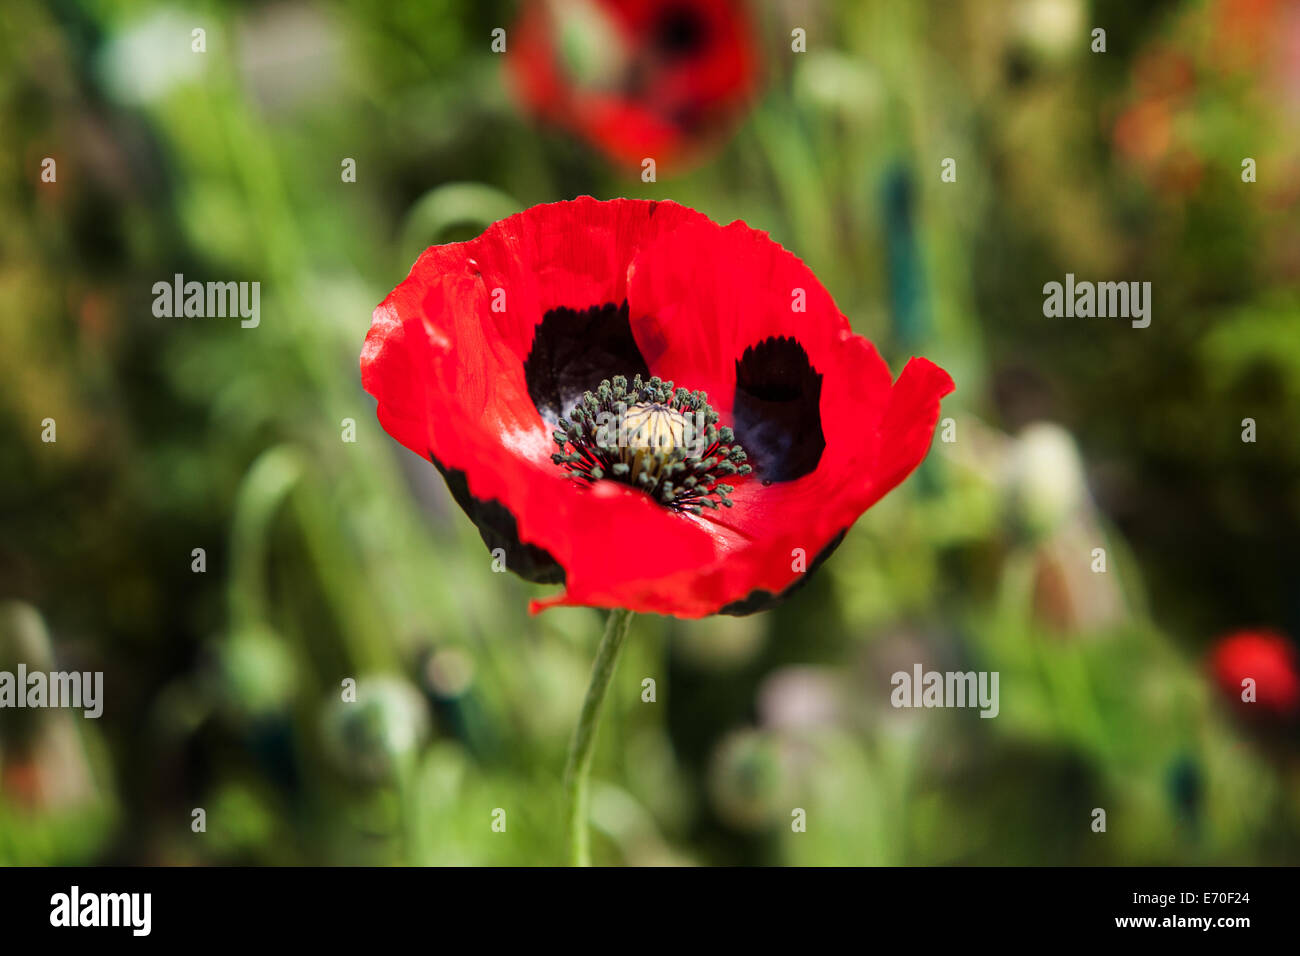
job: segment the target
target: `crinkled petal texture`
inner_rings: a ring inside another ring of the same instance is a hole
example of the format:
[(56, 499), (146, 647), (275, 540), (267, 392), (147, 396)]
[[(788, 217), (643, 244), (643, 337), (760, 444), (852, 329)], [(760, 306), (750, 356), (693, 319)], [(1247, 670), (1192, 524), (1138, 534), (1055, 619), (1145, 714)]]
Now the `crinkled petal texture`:
[[(533, 208), (496, 224), (474, 241), (428, 249), (405, 280), (376, 310), (361, 358), (363, 385), (377, 399), (379, 420), (395, 439), (466, 482), (458, 501), (478, 521), (487, 505), (519, 541), (562, 568), (564, 593), (534, 604), (614, 607), (691, 617), (762, 610), (800, 583), (860, 514), (908, 475), (927, 454), (943, 396), (953, 389), (949, 375), (925, 359), (911, 359), (896, 383), (871, 343), (851, 332), (848, 322), (804, 264), (769, 238), (739, 222), (723, 227), (674, 202), (581, 199)], [(642, 370), (708, 394), (711, 403), (751, 454), (755, 474), (734, 480), (733, 506), (696, 516), (664, 507), (642, 491), (611, 480), (582, 484), (550, 460), (556, 407), (539, 381), (595, 389), (601, 379)]]

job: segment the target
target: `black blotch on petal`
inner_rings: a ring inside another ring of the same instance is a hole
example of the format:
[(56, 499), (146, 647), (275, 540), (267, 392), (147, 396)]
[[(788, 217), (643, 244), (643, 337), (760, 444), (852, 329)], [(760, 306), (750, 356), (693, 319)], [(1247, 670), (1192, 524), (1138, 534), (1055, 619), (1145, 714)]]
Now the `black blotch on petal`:
[(505, 554), (505, 563), (508, 570), (529, 581), (544, 584), (564, 584), (565, 570), (546, 550), (520, 541), (515, 517), (500, 501), (476, 499), (469, 491), (464, 471), (446, 468), (430, 453), (430, 459), (443, 477), (453, 498), (474, 523), (489, 551), (501, 548)]
[(586, 390), (595, 390), (602, 380), (618, 375), (650, 377), (648, 366), (637, 346), (630, 327), (628, 305), (625, 300), (620, 306), (612, 303), (582, 309), (558, 308), (548, 311), (536, 328), (532, 347), (523, 367), (529, 395), (545, 421), (552, 425), (570, 411)]
[(763, 590), (755, 590), (741, 600), (729, 604), (720, 609), (718, 613), (733, 616), (743, 616), (771, 609), (782, 603), (802, 587), (841, 544), (847, 533), (847, 528), (838, 533), (814, 558), (811, 563), (795, 582), (778, 594)]
[(820, 398), (823, 376), (814, 369), (803, 347), (794, 338), (772, 337), (746, 349), (741, 359), (736, 362), (736, 386), (733, 410), (733, 426), (739, 443), (743, 446), (758, 477), (765, 481), (791, 481), (814, 471), (826, 446), (820, 416)]
[(687, 3), (666, 5), (657, 17), (651, 29), (652, 42), (655, 49), (668, 60), (690, 56), (702, 50), (707, 45), (709, 28), (700, 12)]

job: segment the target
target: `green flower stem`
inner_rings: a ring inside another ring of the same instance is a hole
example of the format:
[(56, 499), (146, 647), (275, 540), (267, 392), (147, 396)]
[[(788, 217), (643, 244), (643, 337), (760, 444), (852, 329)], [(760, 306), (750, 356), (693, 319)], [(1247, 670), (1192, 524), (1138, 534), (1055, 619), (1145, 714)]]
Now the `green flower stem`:
[(570, 743), (565, 773), (565, 790), (570, 864), (577, 866), (590, 866), (590, 851), (587, 822), (588, 814), (589, 776), (602, 706), (620, 651), (628, 632), (633, 612), (623, 609), (615, 609), (610, 612), (593, 667), (591, 677), (577, 725)]

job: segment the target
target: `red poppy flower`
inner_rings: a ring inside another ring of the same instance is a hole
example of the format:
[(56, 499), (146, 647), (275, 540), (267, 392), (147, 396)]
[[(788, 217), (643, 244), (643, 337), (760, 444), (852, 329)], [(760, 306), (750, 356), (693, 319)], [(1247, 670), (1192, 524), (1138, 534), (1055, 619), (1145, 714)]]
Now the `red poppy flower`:
[(661, 165), (672, 163), (722, 134), (751, 98), (757, 83), (758, 61), (747, 11), (741, 0), (533, 0), (525, 3), (518, 22), (509, 35), (508, 58), (519, 96), (534, 113), (587, 139), (617, 161), (636, 167), (649, 156)]
[[(390, 435), (437, 466), (490, 549), (504, 548), (509, 568), (531, 580), (565, 584), (564, 593), (532, 606), (587, 605), (696, 617), (717, 613), (742, 614), (772, 606), (828, 556), (857, 517), (908, 475), (927, 454), (943, 396), (954, 387), (947, 373), (924, 359), (911, 359), (896, 383), (871, 343), (856, 334), (803, 262), (741, 221), (724, 227), (675, 202), (583, 199), (531, 208), (493, 225), (476, 240), (427, 249), (407, 277), (376, 310), (361, 358), (363, 385), (377, 399), (379, 420)], [(601, 437), (596, 419), (611, 412), (619, 427)]]
[[(1256, 708), (1276, 716), (1286, 717), (1295, 714), (1300, 707), (1300, 669), (1295, 648), (1283, 635), (1267, 630), (1242, 630), (1220, 639), (1211, 653), (1210, 668), (1215, 680), (1225, 695), (1245, 709)], [(1254, 679), (1256, 699), (1254, 703), (1242, 701), (1243, 681), (1247, 678)]]

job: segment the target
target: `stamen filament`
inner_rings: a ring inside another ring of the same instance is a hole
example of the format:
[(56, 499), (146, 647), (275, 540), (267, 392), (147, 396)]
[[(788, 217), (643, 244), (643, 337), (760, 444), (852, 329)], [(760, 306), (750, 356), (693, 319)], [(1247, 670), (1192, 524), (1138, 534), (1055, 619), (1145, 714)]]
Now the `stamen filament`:
[(607, 478), (644, 490), (660, 503), (674, 510), (702, 514), (702, 508), (732, 507), (733, 486), (722, 482), (723, 477), (751, 475), (752, 469), (731, 428), (717, 424), (719, 418), (702, 391), (691, 391), (655, 377), (643, 382), (639, 374), (629, 383), (623, 375), (602, 381), (595, 392), (587, 391), (552, 435), (559, 450), (551, 459), (578, 479), (591, 483)]

